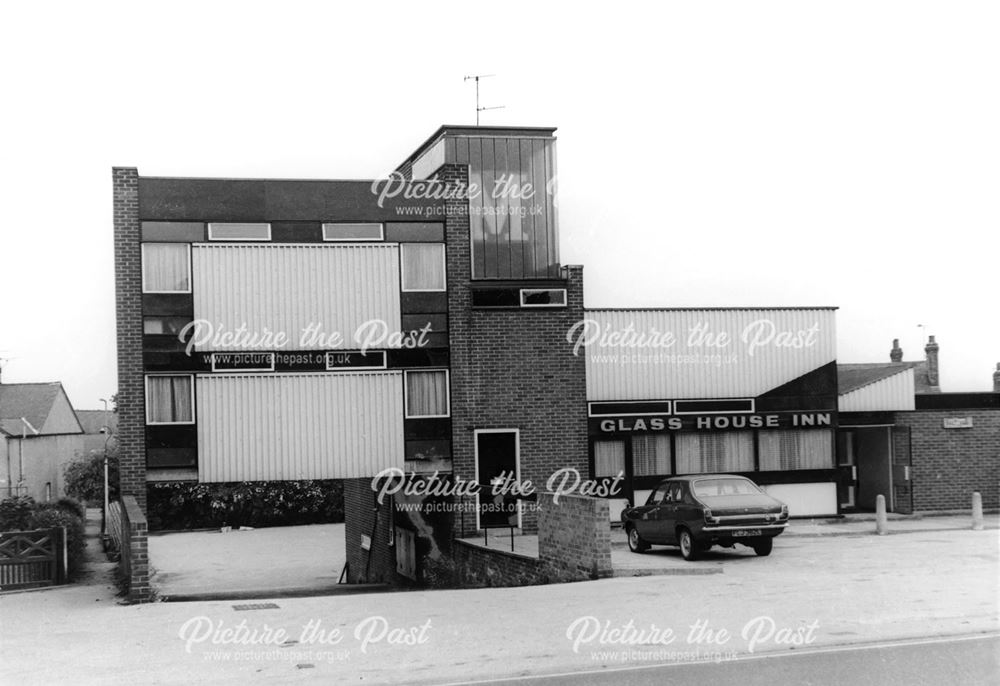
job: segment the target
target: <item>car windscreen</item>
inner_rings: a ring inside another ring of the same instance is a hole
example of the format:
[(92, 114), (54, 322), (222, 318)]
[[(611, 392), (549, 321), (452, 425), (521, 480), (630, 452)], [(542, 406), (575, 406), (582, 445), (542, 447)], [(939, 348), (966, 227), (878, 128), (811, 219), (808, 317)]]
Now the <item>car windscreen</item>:
[(730, 478), (720, 478), (716, 479), (704, 479), (696, 481), (692, 484), (693, 493), (697, 496), (702, 497), (757, 494), (761, 492), (757, 486), (746, 479)]

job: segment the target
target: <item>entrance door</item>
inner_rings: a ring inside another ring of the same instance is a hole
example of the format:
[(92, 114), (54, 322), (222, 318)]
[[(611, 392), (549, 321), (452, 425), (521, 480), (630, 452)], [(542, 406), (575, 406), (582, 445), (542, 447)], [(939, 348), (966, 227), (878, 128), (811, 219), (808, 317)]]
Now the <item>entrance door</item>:
[(475, 430), (476, 448), (476, 473), (479, 490), (477, 512), (477, 528), (520, 526), (520, 509), (510, 490), (504, 495), (494, 496), (492, 492), (495, 482), (512, 475), (514, 479), (520, 481), (519, 464), (519, 434), (517, 429), (489, 430)]
[(857, 482), (856, 433), (852, 430), (840, 430), (837, 435), (838, 478), (837, 483), (838, 500), (841, 509), (854, 509), (857, 505), (856, 500)]
[(887, 511), (892, 511), (893, 505), (892, 476), (892, 439), (890, 427), (886, 426), (856, 428), (856, 458), (858, 467), (857, 504), (860, 509), (872, 511), (876, 509), (877, 496), (882, 494), (885, 498)]

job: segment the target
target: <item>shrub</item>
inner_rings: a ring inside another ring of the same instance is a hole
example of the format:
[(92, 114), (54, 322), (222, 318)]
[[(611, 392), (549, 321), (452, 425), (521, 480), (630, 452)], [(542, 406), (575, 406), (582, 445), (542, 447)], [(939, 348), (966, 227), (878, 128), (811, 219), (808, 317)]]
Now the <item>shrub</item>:
[(67, 554), (68, 580), (76, 579), (83, 569), (85, 545), (85, 533), (84, 522), (80, 517), (56, 507), (39, 506), (33, 513), (28, 523), (28, 529), (45, 529), (57, 527), (65, 527), (67, 539)]
[(33, 498), (29, 496), (17, 496), (0, 501), (0, 531), (16, 531), (30, 529), (29, 523), (36, 504)]
[[(103, 503), (104, 475), (104, 458), (103, 451), (93, 451), (89, 454), (75, 459), (64, 467), (65, 490), (67, 495), (80, 501), (92, 503)], [(114, 500), (118, 498), (119, 490), (119, 463), (117, 447), (113, 446), (108, 449), (108, 463), (109, 499)]]
[(204, 484), (194, 483), (169, 483), (149, 484), (147, 492), (147, 516), (150, 530), (161, 530), (249, 526), (260, 527), (343, 522), (343, 483), (338, 480), (305, 480), (276, 482), (243, 482)]

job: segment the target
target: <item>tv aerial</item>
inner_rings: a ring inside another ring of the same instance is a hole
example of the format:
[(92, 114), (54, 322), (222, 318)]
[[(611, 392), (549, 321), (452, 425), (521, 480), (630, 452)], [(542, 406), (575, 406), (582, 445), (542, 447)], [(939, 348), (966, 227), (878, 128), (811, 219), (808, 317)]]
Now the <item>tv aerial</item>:
[(496, 76), (495, 74), (482, 74), (478, 75), (471, 75), (463, 77), (463, 81), (474, 80), (476, 89), (476, 126), (480, 126), (480, 113), (484, 111), (504, 109), (505, 105), (497, 106), (484, 107), (480, 105), (480, 94), (479, 85), (480, 79), (488, 78)]

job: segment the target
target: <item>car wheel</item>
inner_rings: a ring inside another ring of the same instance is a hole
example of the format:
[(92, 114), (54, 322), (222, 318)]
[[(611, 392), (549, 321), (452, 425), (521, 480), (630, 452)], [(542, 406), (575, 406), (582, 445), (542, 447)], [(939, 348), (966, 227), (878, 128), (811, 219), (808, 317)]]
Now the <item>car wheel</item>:
[(643, 553), (649, 548), (649, 544), (640, 537), (634, 526), (630, 526), (627, 530), (628, 545), (631, 551), (635, 553)]
[(773, 538), (765, 538), (757, 540), (753, 545), (753, 549), (758, 556), (767, 556), (772, 552), (773, 544)]
[(684, 559), (688, 561), (692, 561), (698, 558), (699, 549), (688, 529), (680, 529), (678, 533), (678, 540), (681, 553)]

